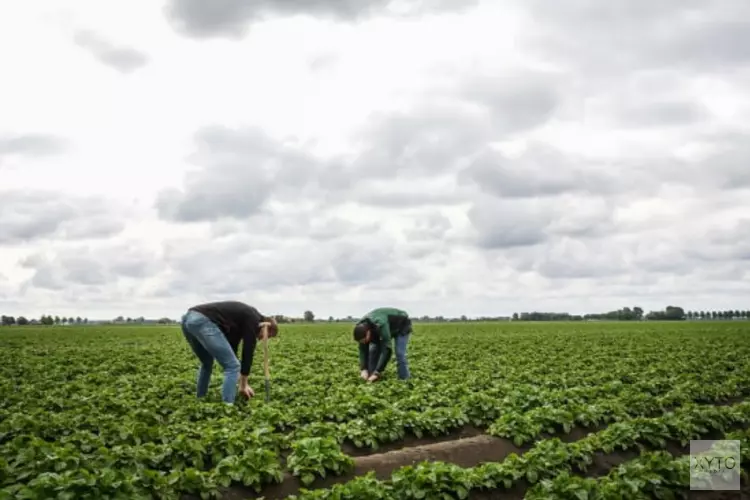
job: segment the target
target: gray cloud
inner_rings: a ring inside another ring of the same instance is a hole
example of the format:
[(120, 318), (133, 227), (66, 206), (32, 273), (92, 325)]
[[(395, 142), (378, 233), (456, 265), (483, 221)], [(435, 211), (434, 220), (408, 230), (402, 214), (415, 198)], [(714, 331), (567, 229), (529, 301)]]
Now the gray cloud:
[(148, 63), (148, 56), (144, 53), (131, 47), (121, 46), (116, 45), (97, 34), (91, 31), (83, 30), (79, 30), (74, 36), (74, 40), (77, 45), (87, 50), (98, 60), (102, 63), (123, 73), (131, 73), (144, 66)]
[(379, 231), (379, 224), (375, 221), (359, 220), (339, 214), (333, 207), (318, 203), (314, 204), (301, 202), (299, 206), (288, 207), (284, 210), (270, 210), (250, 217), (244, 220), (224, 219), (212, 223), (210, 227), (212, 238), (233, 237), (239, 234), (254, 234), (263, 241), (270, 238), (286, 241), (307, 242), (313, 244), (324, 244), (342, 238), (354, 240), (368, 240)]
[(419, 106), (407, 112), (390, 113), (374, 116), (356, 137), (363, 148), (349, 168), (360, 175), (355, 178), (386, 179), (406, 170), (415, 175), (434, 175), (455, 170), (480, 147), (493, 137), (489, 117), (473, 110), (463, 101), (455, 104), (447, 103)]
[(670, 66), (688, 70), (731, 70), (734, 64), (748, 62), (750, 54), (750, 32), (747, 28), (750, 16), (750, 5), (742, 0), (720, 0), (709, 2), (697, 0), (666, 0), (656, 3), (645, 0), (615, 0), (603, 3), (592, 0), (551, 3), (541, 0), (518, 3), (526, 10), (538, 29), (528, 35), (529, 46), (579, 68), (595, 73), (607, 72), (616, 69), (642, 69)]
[(195, 134), (197, 150), (190, 159), (200, 166), (198, 170), (187, 175), (184, 190), (170, 190), (160, 193), (156, 202), (156, 207), (161, 218), (174, 221), (189, 222), (220, 219), (225, 217), (242, 219), (260, 212), (271, 195), (278, 189), (294, 188), (311, 181), (319, 167), (318, 161), (293, 147), (274, 141), (257, 129), (233, 130), (222, 127), (206, 127)]
[(55, 251), (50, 254), (37, 253), (29, 255), (20, 262), (21, 267), (34, 270), (28, 284), (37, 288), (57, 291), (79, 286), (104, 289), (117, 283), (121, 279), (126, 278), (140, 280), (160, 271), (161, 267), (159, 255), (150, 252), (135, 244), (117, 243), (93, 249), (89, 246), (78, 246)]
[(492, 250), (539, 245), (557, 237), (600, 238), (617, 232), (621, 227), (613, 220), (617, 204), (603, 195), (580, 196), (573, 192), (546, 197), (500, 198), (484, 195), (478, 196), (467, 213), (471, 226), (473, 235), (471, 241), (481, 249)]
[(261, 290), (265, 293), (275, 293), (288, 288), (305, 287), (337, 291), (366, 284), (368, 288), (410, 287), (418, 277), (418, 272), (399, 258), (395, 242), (380, 232), (369, 232), (362, 238), (352, 237), (349, 232), (342, 233), (339, 238), (314, 243), (303, 238), (287, 239), (274, 234), (267, 234), (250, 227), (235, 227), (234, 231), (226, 233), (220, 238), (193, 239), (188, 243), (181, 240), (167, 241), (164, 247), (164, 259), (168, 267), (165, 284), (154, 293), (163, 297), (178, 292), (182, 294), (198, 293), (208, 297), (222, 297)]
[(111, 237), (121, 232), (125, 227), (124, 214), (117, 211), (115, 207), (103, 198), (95, 197), (82, 197), (68, 196), (54, 191), (21, 191), (7, 190), (0, 193), (0, 244), (12, 244), (32, 241), (42, 238), (78, 239)]
[[(454, 182), (424, 186), (423, 179), (428, 176), (434, 179), (453, 175), (484, 150), (488, 142), (542, 125), (549, 118), (557, 100), (557, 81), (536, 73), (525, 73), (531, 81), (524, 86), (521, 79), (506, 78), (493, 82), (483, 78), (474, 85), (472, 77), (462, 77), (453, 88), (432, 96), (409, 111), (374, 114), (362, 128), (353, 133), (351, 141), (359, 146), (358, 152), (350, 157), (319, 159), (295, 142), (275, 140), (257, 129), (234, 129), (218, 126), (205, 127), (195, 133), (196, 150), (189, 158), (200, 169), (187, 175), (183, 190), (169, 190), (161, 192), (155, 204), (160, 217), (166, 220), (188, 222), (247, 217), (262, 212), (271, 199), (289, 201), (309, 198), (331, 200), (397, 208), (428, 204), (463, 203), (466, 195)], [(442, 97), (440, 104), (435, 104), (436, 97)]]
[[(407, 240), (411, 243), (414, 242), (424, 242), (422, 241), (432, 242), (444, 240), (449, 231), (454, 228), (450, 219), (440, 212), (436, 210), (428, 212), (424, 217), (415, 218), (412, 229), (406, 231)], [(421, 253), (417, 256), (423, 256)]]
[(706, 186), (714, 186), (722, 190), (745, 189), (750, 188), (750, 141), (750, 133), (730, 136), (712, 143), (712, 151), (706, 159), (690, 165), (688, 172), (692, 177)]
[(616, 116), (619, 122), (627, 126), (636, 128), (655, 127), (661, 127), (677, 125), (688, 125), (703, 122), (711, 117), (706, 107), (699, 103), (683, 101), (663, 101), (661, 102), (641, 102), (631, 107), (620, 110)]
[(328, 53), (321, 53), (311, 58), (308, 64), (311, 71), (315, 72), (319, 72), (324, 71), (336, 65), (338, 61), (338, 57), (334, 54)]
[[(693, 241), (689, 231), (678, 234), (653, 232), (628, 235), (622, 234), (600, 239), (583, 239), (564, 236), (552, 236), (543, 242), (521, 248), (506, 248), (503, 252), (504, 262), (519, 271), (536, 273), (540, 276), (564, 285), (572, 280), (587, 280), (593, 282), (607, 280), (606, 288), (611, 289), (620, 285), (636, 287), (658, 286), (661, 279), (689, 278), (708, 279), (719, 281), (735, 281), (742, 278), (748, 271), (747, 260), (750, 255), (747, 245), (743, 254), (743, 240), (748, 241), (745, 237), (735, 233), (731, 243), (722, 246), (711, 242)], [(629, 293), (641, 294), (640, 290), (635, 289)]]
[(492, 78), (482, 75), (467, 74), (458, 79), (454, 87), (429, 93), (423, 102), (406, 112), (388, 113), (375, 116), (357, 136), (364, 148), (354, 162), (354, 169), (373, 177), (389, 177), (398, 172), (408, 171), (416, 175), (432, 175), (459, 170), (484, 150), (489, 142), (502, 140), (513, 134), (526, 132), (543, 125), (552, 117), (561, 99), (562, 85), (559, 78), (542, 72), (520, 71), (514, 75)]
[[(322, 18), (346, 21), (356, 21), (375, 14), (382, 15), (414, 16), (429, 12), (459, 10), (476, 5), (478, 0), (409, 0), (400, 2), (392, 0), (364, 0), (360, 2), (353, 2), (349, 0), (265, 0), (254, 2), (247, 2), (243, 0), (217, 0), (209, 3), (199, 0), (169, 0), (165, 12), (168, 20), (177, 31), (189, 36), (199, 38), (222, 37), (237, 39), (247, 35), (251, 23), (265, 19), (283, 16), (306, 15)], [(395, 3), (396, 9), (392, 9)]]
[(472, 182), (487, 194), (505, 198), (519, 198), (551, 196), (567, 193), (615, 193), (633, 187), (633, 178), (620, 179), (615, 175), (602, 171), (599, 165), (591, 165), (581, 159), (575, 159), (551, 147), (540, 144), (533, 144), (519, 158), (511, 158), (496, 150), (485, 148), (460, 175), (460, 182)]
[(546, 229), (552, 221), (550, 213), (536, 203), (526, 201), (512, 204), (495, 199), (486, 198), (474, 204), (468, 213), (469, 219), (477, 232), (477, 243), (480, 248), (488, 249), (507, 248), (539, 244), (546, 239)]
[(686, 248), (686, 255), (695, 260), (704, 262), (720, 262), (739, 261), (743, 263), (745, 271), (750, 271), (750, 218), (744, 218), (722, 228), (709, 227), (698, 241)]
[(489, 114), (494, 134), (515, 133), (525, 131), (541, 125), (551, 118), (562, 100), (561, 92), (563, 87), (560, 77), (553, 73), (548, 73), (525, 71), (518, 71), (511, 74), (492, 77), (472, 77), (465, 82), (462, 91), (464, 98), (487, 109)]
[(55, 155), (64, 152), (67, 148), (67, 141), (57, 136), (44, 134), (28, 134), (10, 134), (0, 135), (0, 165), (2, 165), (5, 158), (15, 156), (41, 157)]

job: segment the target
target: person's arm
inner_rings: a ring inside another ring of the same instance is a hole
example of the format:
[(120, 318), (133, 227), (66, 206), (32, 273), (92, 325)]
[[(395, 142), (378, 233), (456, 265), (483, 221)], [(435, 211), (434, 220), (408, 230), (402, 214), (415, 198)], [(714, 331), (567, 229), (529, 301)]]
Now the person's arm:
[(247, 386), (248, 377), (252, 364), (255, 350), (257, 343), (257, 324), (253, 322), (248, 322), (242, 341), (243, 346), (242, 351), (242, 355), (240, 375), (240, 382), (242, 387)]
[(392, 354), (391, 335), (387, 317), (385, 318), (378, 318), (373, 321), (378, 325), (380, 332), (381, 352), (375, 370), (372, 375), (379, 376), (385, 369)]
[(368, 369), (367, 363), (368, 357), (369, 345), (359, 343), (359, 362), (360, 370), (363, 371)]

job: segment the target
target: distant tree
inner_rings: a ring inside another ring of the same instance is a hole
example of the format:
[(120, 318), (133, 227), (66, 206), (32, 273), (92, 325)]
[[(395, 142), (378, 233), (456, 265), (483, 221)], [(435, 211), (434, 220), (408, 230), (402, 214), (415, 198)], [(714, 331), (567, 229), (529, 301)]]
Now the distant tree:
[(639, 321), (643, 319), (644, 312), (642, 308), (636, 305), (633, 309), (634, 319)]
[(693, 313), (692, 311), (688, 311), (687, 314), (687, 318), (691, 320), (693, 319)]
[(88, 324), (89, 323), (89, 319), (88, 318), (84, 318), (83, 321), (84, 324)]
[(61, 322), (63, 325), (67, 324), (68, 320), (66, 317), (62, 317), (61, 320)]
[(328, 321), (330, 322), (334, 322), (334, 320), (333, 316), (329, 316)]
[(131, 323), (132, 322), (132, 318), (128, 317), (126, 320), (127, 323)]
[(681, 320), (685, 319), (685, 313), (683, 308), (674, 306), (667, 306), (665, 310), (665, 319), (676, 320)]
[(717, 317), (717, 312), (715, 311), (711, 311), (711, 317), (712, 319), (716, 319)]
[(653, 311), (649, 313), (646, 317), (646, 319), (651, 320), (684, 320), (686, 317), (686, 315), (683, 308), (670, 305), (666, 307), (664, 311)]
[(512, 320), (516, 321), (519, 320), (519, 315), (516, 311), (512, 316)]
[(701, 319), (705, 319), (706, 314), (705, 311), (700, 311), (700, 313), (699, 314)]
[(60, 317), (56, 315), (54, 318), (54, 324), (59, 325), (61, 321), (61, 319)]
[(82, 322), (82, 318), (79, 316), (75, 318), (75, 323), (77, 324), (81, 324)]
[(461, 315), (460, 320), (465, 322), (466, 321), (468, 320), (467, 316), (465, 315)]
[(17, 320), (17, 324), (20, 326), (24, 326), (29, 324), (29, 320), (23, 316), (19, 316)]
[(314, 320), (314, 314), (312, 311), (308, 310), (303, 313), (304, 321), (309, 322), (313, 322)]
[(4, 326), (10, 326), (15, 324), (16, 322), (15, 318), (11, 316), (2, 315), (1, 317), (0, 315), (0, 323)]

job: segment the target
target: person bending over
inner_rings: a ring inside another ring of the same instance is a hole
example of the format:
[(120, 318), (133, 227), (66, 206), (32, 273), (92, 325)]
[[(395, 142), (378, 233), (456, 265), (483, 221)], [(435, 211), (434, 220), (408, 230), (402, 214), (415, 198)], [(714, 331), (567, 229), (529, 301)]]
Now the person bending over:
[[(258, 341), (266, 337), (275, 337), (278, 333), (278, 325), (272, 317), (262, 315), (256, 308), (237, 301), (223, 301), (202, 304), (190, 307), (181, 320), (182, 333), (200, 362), (197, 378), (197, 398), (203, 398), (208, 390), (214, 359), (223, 367), (224, 377), (222, 389), (222, 401), (233, 405), (237, 394), (237, 382), (239, 378), (239, 391), (245, 398), (254, 397), (254, 392), (248, 383), (248, 376), (253, 360), (254, 351)], [(238, 358), (237, 353), (240, 340), (243, 344), (241, 364)]]
[(381, 307), (373, 310), (366, 314), (354, 327), (354, 338), (359, 344), (359, 362), (361, 373), (361, 377), (369, 382), (374, 382), (380, 378), (391, 357), (393, 349), (391, 345), (392, 339), (395, 345), (398, 378), (402, 380), (410, 378), (410, 373), (407, 358), (407, 348), (410, 336), (413, 332), (411, 319), (405, 311), (390, 307)]

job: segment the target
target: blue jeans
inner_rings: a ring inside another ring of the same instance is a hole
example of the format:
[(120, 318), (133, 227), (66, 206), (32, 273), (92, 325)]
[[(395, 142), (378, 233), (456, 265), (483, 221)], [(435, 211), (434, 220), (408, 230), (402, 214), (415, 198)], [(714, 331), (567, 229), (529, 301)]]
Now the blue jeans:
[(240, 363), (230, 344), (220, 329), (204, 315), (196, 311), (188, 311), (182, 318), (182, 332), (193, 351), (200, 361), (200, 365), (197, 377), (197, 398), (203, 398), (207, 393), (211, 377), (214, 358), (221, 365), (224, 371), (224, 380), (222, 388), (222, 398), (225, 403), (233, 404), (235, 400), (237, 391), (237, 384), (240, 373)]
[[(397, 371), (399, 379), (405, 380), (410, 378), (410, 372), (407, 357), (407, 350), (410, 334), (395, 336), (394, 338), (396, 359), (397, 365)], [(371, 374), (375, 369), (383, 348), (382, 344), (378, 344), (372, 343), (369, 349), (368, 370)]]

